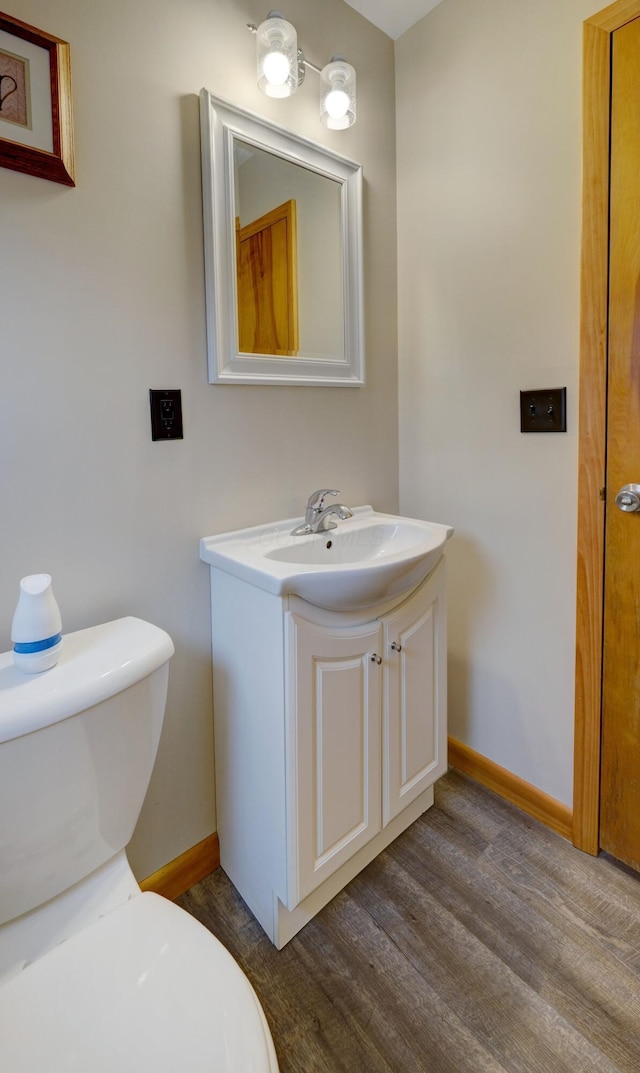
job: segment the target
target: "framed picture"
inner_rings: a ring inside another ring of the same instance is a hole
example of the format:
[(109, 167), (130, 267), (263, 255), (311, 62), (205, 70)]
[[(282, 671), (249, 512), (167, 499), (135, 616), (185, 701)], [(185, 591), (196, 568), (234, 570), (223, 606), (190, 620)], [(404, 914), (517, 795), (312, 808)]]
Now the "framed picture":
[(10, 16), (0, 12), (0, 166), (71, 186), (75, 186), (70, 63), (70, 48), (68, 43)]

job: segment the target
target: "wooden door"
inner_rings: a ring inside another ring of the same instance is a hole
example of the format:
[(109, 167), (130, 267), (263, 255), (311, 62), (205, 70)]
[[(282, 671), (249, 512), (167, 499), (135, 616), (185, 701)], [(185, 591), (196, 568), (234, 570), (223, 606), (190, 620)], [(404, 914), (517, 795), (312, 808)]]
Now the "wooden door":
[(616, 496), (626, 484), (640, 484), (640, 18), (613, 33), (611, 133), (609, 347), (607, 426), (607, 506), (606, 511), (600, 832), (600, 846), (636, 869), (640, 869), (640, 512), (625, 512), (616, 505)]
[(299, 348), (298, 329), (297, 229), (296, 201), (290, 200), (236, 231), (238, 326), (240, 352), (281, 356), (296, 356)]
[(445, 560), (418, 592), (383, 620), (384, 653), (383, 672), (383, 827), (388, 823), (447, 771), (447, 696)]
[(288, 775), (293, 791), (288, 802), (289, 856), (291, 863), (288, 908), (293, 908), (356, 853), (381, 829), (380, 728), (380, 654), (381, 628), (379, 622), (336, 630), (314, 625), (290, 612), (286, 616), (287, 654), (287, 719), (292, 756), (288, 760)]

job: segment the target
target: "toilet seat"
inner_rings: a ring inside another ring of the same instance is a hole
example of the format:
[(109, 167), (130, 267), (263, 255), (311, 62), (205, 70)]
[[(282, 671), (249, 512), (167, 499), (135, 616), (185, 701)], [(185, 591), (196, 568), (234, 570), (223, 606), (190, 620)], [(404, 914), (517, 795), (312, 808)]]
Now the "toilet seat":
[(183, 1068), (191, 1073), (277, 1073), (278, 1066), (270, 1034), (255, 992), (232, 957), (207, 929), (184, 911), (154, 893), (141, 893), (25, 968), (0, 987), (0, 1069), (5, 1073), (81, 1073), (137, 1073), (150, 1068), (156, 1073), (172, 1073)]

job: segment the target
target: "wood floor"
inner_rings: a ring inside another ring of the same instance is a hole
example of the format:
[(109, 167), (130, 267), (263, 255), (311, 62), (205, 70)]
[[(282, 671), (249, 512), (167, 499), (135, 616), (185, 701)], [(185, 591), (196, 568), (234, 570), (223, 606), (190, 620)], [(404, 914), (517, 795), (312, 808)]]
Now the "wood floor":
[(435, 806), (389, 847), (280, 952), (274, 950), (221, 869), (186, 893), (178, 902), (207, 926), (230, 950), (254, 985), (271, 1027), (282, 1073), (628, 1073), (640, 1072), (640, 877), (605, 857), (591, 858), (463, 775), (452, 771), (437, 785)]

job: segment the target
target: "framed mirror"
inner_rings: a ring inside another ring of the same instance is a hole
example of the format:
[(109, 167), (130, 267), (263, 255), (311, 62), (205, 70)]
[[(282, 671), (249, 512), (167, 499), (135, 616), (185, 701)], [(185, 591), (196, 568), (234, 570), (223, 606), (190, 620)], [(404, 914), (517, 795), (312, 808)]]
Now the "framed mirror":
[(208, 366), (210, 383), (357, 386), (364, 384), (362, 227), (362, 166), (215, 97), (204, 89), (200, 93), (202, 144), (203, 202)]

